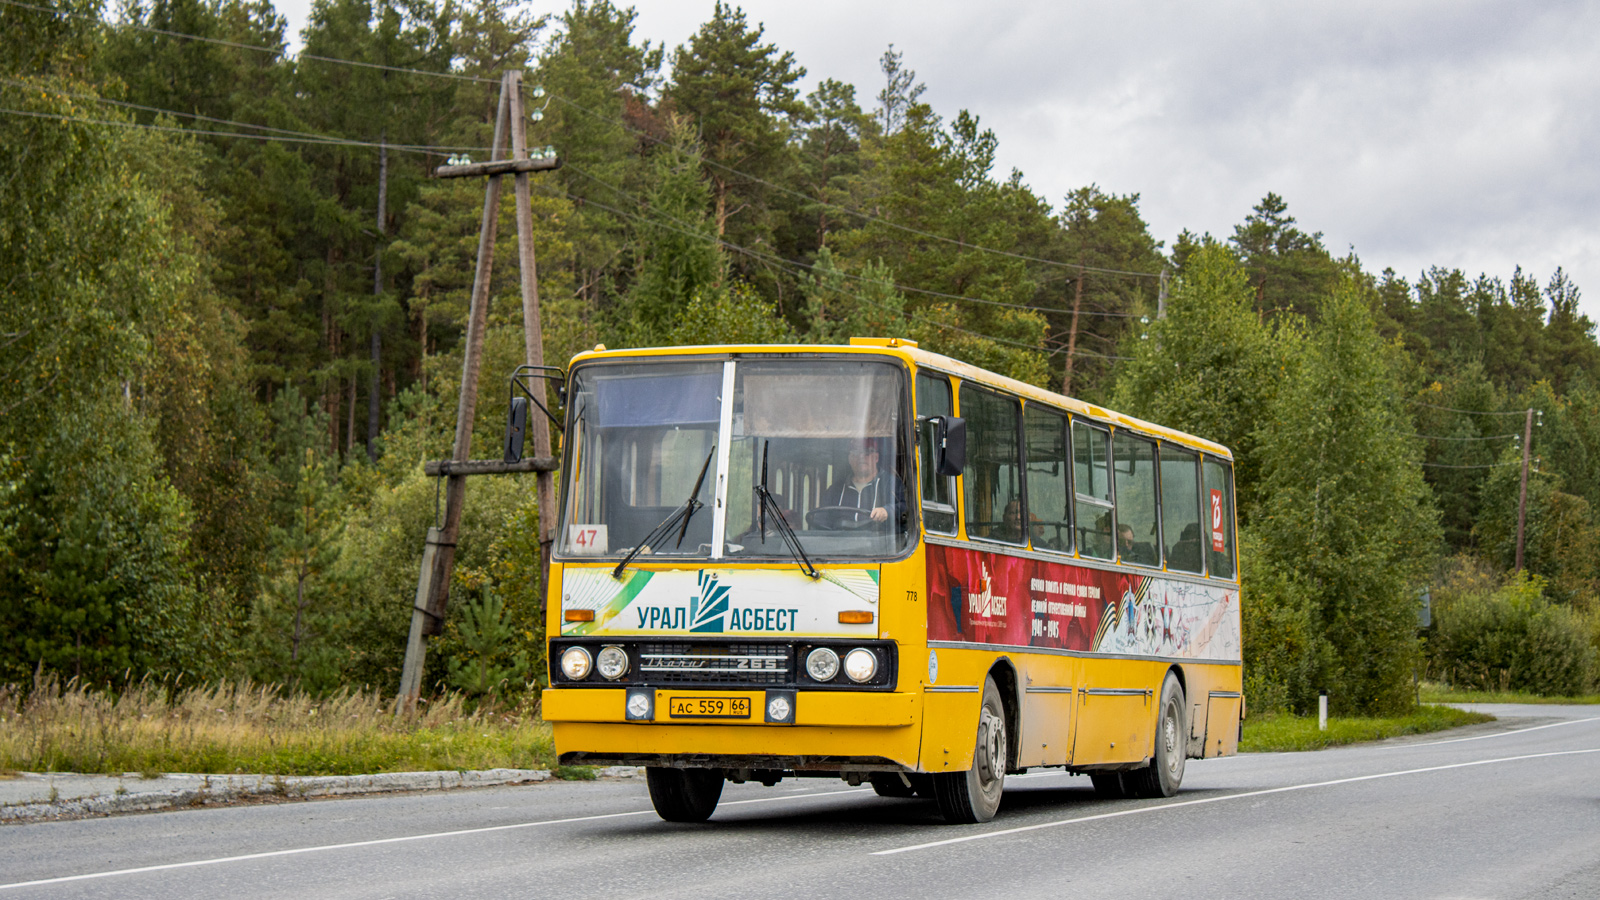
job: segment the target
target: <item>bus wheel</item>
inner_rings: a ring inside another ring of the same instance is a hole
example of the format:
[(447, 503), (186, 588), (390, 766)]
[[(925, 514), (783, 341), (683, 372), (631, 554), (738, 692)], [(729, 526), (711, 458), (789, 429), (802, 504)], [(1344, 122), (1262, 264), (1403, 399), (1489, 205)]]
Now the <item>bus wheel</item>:
[(1131, 787), (1133, 796), (1152, 798), (1171, 797), (1178, 791), (1185, 769), (1187, 737), (1185, 717), (1185, 694), (1175, 675), (1169, 673), (1164, 681), (1154, 739), (1154, 751), (1150, 762), (1145, 768), (1124, 774), (1125, 784)]
[(993, 818), (1000, 804), (1009, 752), (1006, 718), (998, 687), (991, 677), (985, 683), (978, 724), (972, 769), (964, 772), (939, 773), (933, 776), (936, 797), (941, 814), (950, 824), (968, 824), (985, 822)]
[(679, 769), (656, 767), (647, 767), (646, 780), (653, 806), (662, 819), (672, 822), (703, 822), (711, 816), (717, 805), (723, 789), (724, 779), (719, 769)]

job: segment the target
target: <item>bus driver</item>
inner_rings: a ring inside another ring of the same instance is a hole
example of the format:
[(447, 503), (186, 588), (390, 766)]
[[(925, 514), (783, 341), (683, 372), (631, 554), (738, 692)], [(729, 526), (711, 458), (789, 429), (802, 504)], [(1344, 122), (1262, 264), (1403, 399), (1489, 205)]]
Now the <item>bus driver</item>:
[(862, 512), (851, 515), (851, 520), (861, 522), (867, 519), (875, 523), (897, 522), (904, 507), (904, 490), (899, 480), (893, 473), (879, 470), (880, 456), (876, 441), (870, 439), (852, 440), (849, 455), (851, 479), (830, 485), (823, 494), (822, 506), (859, 508)]

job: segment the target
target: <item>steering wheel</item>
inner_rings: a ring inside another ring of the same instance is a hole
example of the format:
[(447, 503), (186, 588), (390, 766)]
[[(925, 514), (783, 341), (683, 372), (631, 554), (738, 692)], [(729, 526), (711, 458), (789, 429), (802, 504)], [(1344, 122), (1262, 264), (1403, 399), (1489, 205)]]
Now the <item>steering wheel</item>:
[(870, 519), (870, 510), (851, 506), (824, 506), (811, 510), (806, 517), (807, 523), (814, 528), (824, 530), (858, 530), (878, 524)]

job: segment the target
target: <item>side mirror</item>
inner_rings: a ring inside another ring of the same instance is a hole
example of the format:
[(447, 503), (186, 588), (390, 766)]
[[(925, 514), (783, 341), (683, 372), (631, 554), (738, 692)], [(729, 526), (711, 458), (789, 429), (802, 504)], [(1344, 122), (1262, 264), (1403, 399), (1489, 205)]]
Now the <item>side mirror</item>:
[(524, 440), (526, 435), (530, 401), (525, 397), (511, 397), (508, 411), (508, 419), (504, 444), (504, 462), (513, 463), (521, 461), (523, 457)]
[(939, 476), (960, 476), (965, 466), (967, 453), (965, 421), (961, 418), (942, 416), (935, 419), (938, 423), (935, 437), (936, 445), (936, 471)]

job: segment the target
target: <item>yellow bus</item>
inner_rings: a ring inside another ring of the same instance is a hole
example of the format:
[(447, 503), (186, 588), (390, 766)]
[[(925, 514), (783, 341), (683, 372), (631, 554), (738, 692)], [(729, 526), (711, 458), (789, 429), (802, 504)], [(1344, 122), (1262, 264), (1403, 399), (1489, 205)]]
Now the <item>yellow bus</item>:
[(548, 616), (550, 686), (541, 696), (561, 764), (644, 765), (653, 806), (668, 821), (702, 821), (713, 813), (725, 784), (820, 775), (869, 784), (884, 796), (933, 798), (947, 822), (982, 822), (996, 814), (1006, 775), (1049, 766), (1089, 775), (1102, 796), (1172, 796), (1189, 760), (1235, 753), (1242, 714), (1241, 637), (1231, 454), (1222, 446), (985, 371), (897, 339), (855, 338), (846, 346), (717, 346), (589, 352), (573, 358), (568, 382), (563, 501), (550, 570)]

